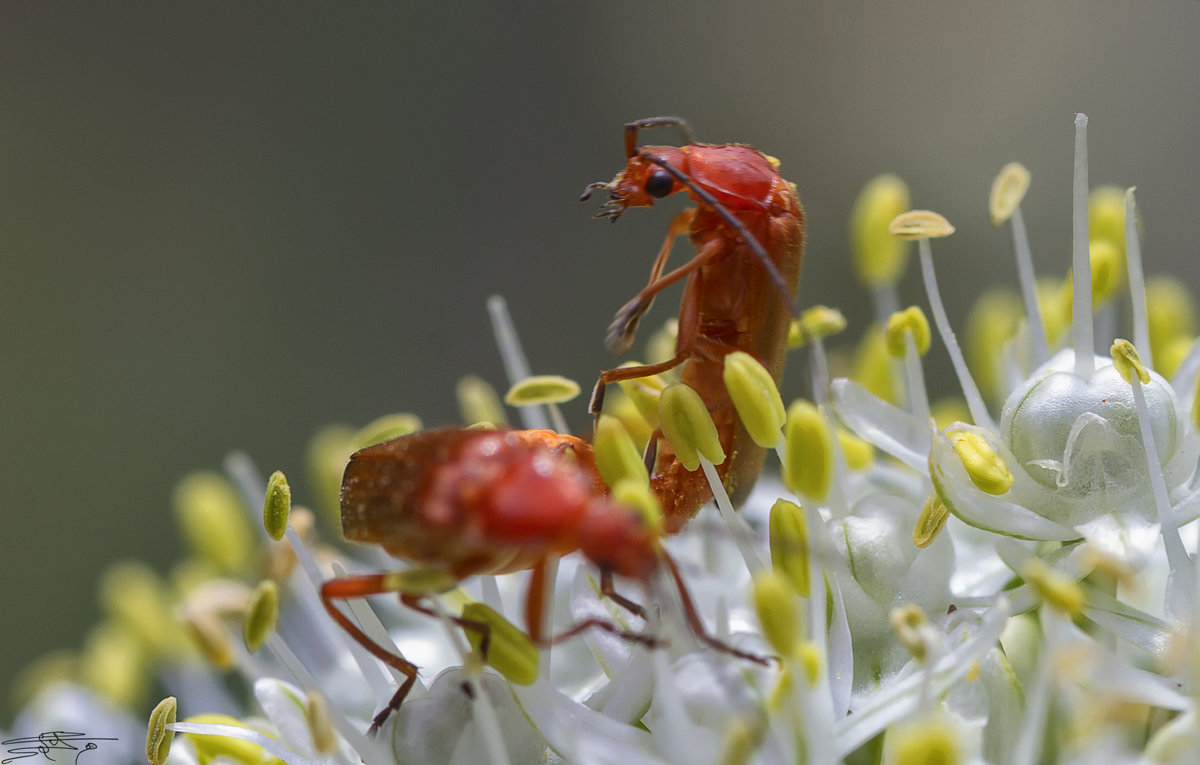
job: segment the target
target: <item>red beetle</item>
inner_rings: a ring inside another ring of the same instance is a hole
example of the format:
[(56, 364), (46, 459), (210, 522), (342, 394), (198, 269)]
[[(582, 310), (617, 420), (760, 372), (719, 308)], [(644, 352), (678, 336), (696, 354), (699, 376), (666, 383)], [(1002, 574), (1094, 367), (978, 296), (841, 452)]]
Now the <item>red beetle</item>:
[[(739, 651), (707, 635), (675, 564), (659, 546), (659, 529), (642, 514), (611, 502), (595, 464), (591, 446), (580, 439), (547, 430), (442, 429), (417, 433), (367, 447), (353, 454), (343, 476), (341, 500), (342, 529), (349, 540), (379, 545), (391, 555), (459, 579), (478, 574), (499, 574), (533, 569), (526, 601), (526, 622), (535, 642), (557, 642), (594, 626), (654, 646), (655, 639), (625, 632), (604, 620), (589, 619), (546, 641), (540, 635), (547, 558), (579, 550), (602, 571), (602, 592), (639, 615), (642, 607), (612, 592), (613, 573), (648, 582), (663, 564), (679, 590), (689, 625), (699, 639), (724, 652), (763, 664), (763, 658)], [(332, 617), (373, 655), (403, 673), (407, 678), (371, 725), (373, 734), (414, 685), (418, 667), (373, 641), (332, 602), (396, 591), (395, 578), (388, 574), (352, 575), (324, 582), (319, 595)], [(420, 612), (434, 614), (420, 595), (400, 593), (401, 601)], [(452, 616), (459, 625), (487, 635), (488, 625)]]
[[(583, 193), (586, 200), (595, 189), (608, 189), (610, 199), (596, 216), (615, 220), (630, 206), (647, 206), (676, 192), (686, 191), (696, 204), (675, 216), (652, 269), (648, 285), (616, 313), (606, 339), (613, 352), (622, 353), (630, 347), (638, 322), (662, 289), (686, 279), (679, 314), (679, 330), (674, 357), (660, 363), (606, 370), (598, 377), (590, 411), (599, 415), (606, 384), (662, 373), (682, 365), (680, 379), (699, 393), (709, 407), (727, 457), (717, 471), (735, 506), (746, 499), (761, 469), (766, 451), (752, 441), (736, 414), (722, 379), (725, 355), (744, 350), (763, 364), (778, 385), (781, 379), (790, 320), (800, 272), (804, 240), (804, 215), (793, 185), (779, 175), (777, 161), (748, 146), (689, 143), (681, 147), (636, 145), (639, 128), (677, 126), (688, 136), (687, 126), (680, 118), (664, 117), (632, 122), (625, 127), (626, 166), (612, 181), (593, 183)], [(652, 437), (648, 456), (654, 453), (651, 484), (665, 511), (667, 532), (677, 531), (713, 496), (703, 473), (686, 471), (665, 442), (658, 446)], [(663, 274), (675, 239), (686, 232), (698, 251), (689, 262)]]

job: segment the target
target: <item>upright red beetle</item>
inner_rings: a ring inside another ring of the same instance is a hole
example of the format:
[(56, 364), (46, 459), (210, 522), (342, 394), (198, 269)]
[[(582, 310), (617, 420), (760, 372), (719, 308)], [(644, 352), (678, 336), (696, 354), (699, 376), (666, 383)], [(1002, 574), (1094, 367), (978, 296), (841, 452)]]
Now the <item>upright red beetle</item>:
[[(599, 377), (591, 402), (592, 413), (600, 413), (606, 384), (662, 373), (682, 365), (680, 379), (699, 393), (709, 407), (727, 457), (717, 472), (736, 506), (750, 493), (762, 466), (766, 451), (754, 443), (736, 415), (722, 379), (725, 355), (743, 350), (760, 361), (778, 384), (782, 375), (788, 330), (801, 266), (804, 238), (804, 215), (793, 185), (779, 175), (778, 162), (745, 144), (710, 145), (691, 142), (681, 147), (636, 145), (639, 129), (675, 125), (691, 141), (686, 122), (676, 117), (661, 117), (632, 122), (625, 126), (626, 167), (611, 181), (589, 184), (582, 199), (597, 189), (608, 189), (610, 199), (596, 216), (615, 220), (630, 206), (652, 206), (655, 201), (685, 189), (696, 205), (675, 216), (651, 271), (649, 284), (619, 310), (607, 333), (608, 346), (619, 354), (630, 347), (638, 322), (662, 289), (685, 279), (675, 356), (661, 363), (605, 370)], [(650, 480), (666, 514), (667, 532), (677, 531), (713, 496), (702, 471), (687, 472), (666, 443), (658, 444)], [(698, 251), (689, 262), (663, 274), (675, 239), (686, 231)]]

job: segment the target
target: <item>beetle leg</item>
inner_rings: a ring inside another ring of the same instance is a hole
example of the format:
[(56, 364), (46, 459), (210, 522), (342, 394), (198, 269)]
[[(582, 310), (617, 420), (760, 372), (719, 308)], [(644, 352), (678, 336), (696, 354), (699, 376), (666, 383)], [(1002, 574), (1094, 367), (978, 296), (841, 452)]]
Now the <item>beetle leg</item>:
[(386, 574), (376, 574), (341, 577), (324, 582), (320, 589), (320, 598), (326, 609), (339, 626), (374, 657), (403, 674), (405, 678), (386, 706), (376, 715), (368, 729), (368, 735), (374, 737), (392, 711), (399, 708), (415, 683), (419, 669), (416, 665), (378, 644), (363, 632), (358, 625), (333, 605), (333, 600), (345, 600), (392, 592), (393, 588), (388, 586)]
[(606, 339), (608, 345), (615, 353), (623, 353), (632, 343), (637, 324), (642, 316), (649, 308), (658, 292), (692, 274), (716, 258), (727, 252), (728, 243), (720, 237), (713, 237), (704, 243), (692, 260), (668, 273), (653, 280), (619, 310), (609, 328)]

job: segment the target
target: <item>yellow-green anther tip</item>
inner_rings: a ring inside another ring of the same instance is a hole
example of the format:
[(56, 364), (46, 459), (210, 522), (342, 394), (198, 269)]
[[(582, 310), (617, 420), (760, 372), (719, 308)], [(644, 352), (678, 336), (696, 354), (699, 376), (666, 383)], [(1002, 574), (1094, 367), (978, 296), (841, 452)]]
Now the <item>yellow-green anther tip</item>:
[(264, 501), (263, 516), (264, 527), (271, 538), (277, 541), (281, 540), (286, 533), (287, 526), (291, 509), (291, 494), (290, 487), (283, 472), (277, 470), (269, 477)]
[(837, 430), (838, 440), (848, 468), (853, 471), (863, 470), (872, 465), (875, 457), (875, 450), (872, 444), (840, 426)]
[(968, 365), (977, 383), (989, 399), (998, 396), (1005, 384), (1003, 380), (1003, 348), (1017, 333), (1025, 321), (1024, 306), (1019, 296), (1007, 288), (989, 288), (973, 304), (968, 314), (964, 342)]
[(826, 420), (814, 404), (799, 398), (788, 409), (784, 432), (786, 443), (786, 460), (783, 465), (782, 480), (789, 490), (817, 501), (823, 500), (827, 494), (833, 478), (833, 456), (832, 439)]
[(1049, 567), (1039, 559), (1031, 558), (1023, 567), (1020, 574), (1025, 581), (1029, 583), (1041, 600), (1046, 604), (1072, 617), (1081, 613), (1087, 601), (1084, 591), (1078, 583)]
[[(464, 607), (462, 614), (464, 621), (486, 624), (489, 632), (487, 663), (508, 680), (519, 685), (530, 685), (537, 680), (539, 665), (538, 649), (529, 636), (510, 623), (499, 613), (482, 603), (472, 602)], [(481, 648), (483, 636), (477, 629), (463, 628), (472, 647), (477, 653)]]
[(773, 569), (763, 569), (753, 577), (753, 599), (756, 612), (763, 629), (763, 635), (775, 651), (782, 656), (791, 656), (795, 654), (800, 638), (800, 613), (797, 607), (795, 591), (786, 577)]
[(918, 355), (923, 356), (929, 350), (931, 343), (931, 335), (929, 323), (923, 311), (917, 306), (910, 307), (892, 314), (885, 328), (885, 339), (888, 352), (893, 358), (902, 359), (906, 354), (906, 336), (911, 334)]
[(803, 312), (799, 318), (790, 323), (787, 343), (789, 348), (796, 348), (804, 346), (812, 339), (822, 339), (841, 332), (846, 328), (847, 324), (845, 317), (838, 309), (825, 306), (819, 304)]
[(460, 379), (456, 385), (456, 398), (463, 421), (467, 423), (489, 423), (496, 426), (507, 426), (507, 417), (499, 396), (493, 388), (481, 378), (471, 374)]
[(796, 593), (802, 597), (809, 597), (810, 589), (809, 554), (806, 521), (801, 507), (790, 501), (782, 498), (776, 501), (770, 510), (768, 522), (769, 545), (772, 567), (790, 583)]
[(100, 599), (105, 611), (129, 628), (153, 651), (163, 651), (176, 633), (169, 596), (163, 583), (155, 572), (143, 563), (125, 561), (113, 565), (105, 572), (100, 581)]
[(877, 323), (873, 323), (864, 332), (854, 350), (853, 359), (852, 378), (876, 396), (890, 403), (896, 403), (895, 386), (892, 379), (892, 367), (887, 351), (883, 330)]
[(504, 401), (512, 407), (565, 403), (580, 395), (580, 386), (575, 382), (559, 375), (541, 375), (528, 377), (512, 386), (505, 396)]
[(887, 731), (885, 747), (887, 754), (885, 761), (886, 765), (958, 765), (965, 760), (958, 734), (949, 721), (940, 714), (928, 718), (899, 724)]
[(423, 428), (422, 420), (416, 415), (408, 413), (397, 413), (380, 417), (360, 429), (353, 437), (354, 448), (358, 449), (418, 432)]
[(310, 690), (307, 695), (307, 703), (305, 709), (305, 715), (309, 730), (312, 737), (314, 749), (319, 753), (326, 754), (333, 752), (337, 745), (337, 736), (328, 704), (323, 694), (316, 691)]
[(278, 619), (280, 608), (280, 599), (278, 587), (273, 580), (263, 580), (257, 587), (251, 597), (243, 626), (243, 636), (246, 647), (252, 653), (256, 652), (274, 630)]
[(814, 641), (806, 640), (801, 642), (798, 652), (798, 661), (803, 670), (805, 678), (810, 688), (816, 686), (820, 678), (822, 668), (822, 664), (820, 651)]
[(890, 223), (888, 229), (892, 235), (904, 240), (916, 240), (946, 237), (954, 233), (955, 229), (943, 215), (929, 210), (911, 210), (895, 217)]
[(1117, 338), (1113, 343), (1110, 349), (1110, 353), (1117, 371), (1127, 383), (1132, 384), (1132, 375), (1136, 374), (1142, 384), (1148, 384), (1150, 380), (1149, 372), (1141, 362), (1136, 348), (1128, 340)]
[(927, 648), (926, 641), (922, 633), (927, 621), (924, 613), (920, 607), (913, 603), (909, 603), (892, 609), (889, 614), (889, 621), (901, 645), (918, 661), (923, 661), (926, 656)]
[(216, 668), (221, 671), (227, 671), (233, 667), (234, 659), (232, 648), (224, 627), (215, 616), (208, 614), (184, 614), (184, 625), (202, 655)]
[(701, 455), (714, 464), (724, 463), (725, 456), (716, 427), (704, 401), (695, 390), (683, 383), (673, 383), (665, 388), (659, 399), (659, 416), (661, 430), (676, 456), (687, 470), (693, 471), (699, 468)]
[(725, 355), (723, 374), (723, 379), (738, 414), (752, 439), (761, 447), (772, 448), (778, 444), (782, 437), (781, 429), (785, 422), (786, 412), (776, 383), (769, 372), (760, 362), (748, 353), (738, 351)]
[(596, 425), (594, 437), (594, 455), (597, 467), (606, 484), (611, 488), (624, 479), (631, 479), (646, 485), (650, 480), (642, 457), (622, 422), (612, 415), (601, 415)]
[(951, 444), (975, 486), (986, 493), (994, 495), (1005, 494), (1013, 483), (1014, 478), (999, 454), (982, 435), (969, 431), (958, 431), (950, 434)]
[(998, 225), (1008, 220), (1014, 213), (1023, 199), (1030, 184), (1030, 173), (1022, 164), (1014, 162), (1006, 165), (997, 176), (993, 183), (989, 200), (989, 214), (993, 225)]
[(643, 524), (657, 534), (662, 532), (664, 516), (661, 505), (646, 479), (626, 478), (612, 485), (611, 494), (611, 499), (616, 504), (634, 511), (641, 517)]
[(926, 502), (915, 525), (912, 536), (914, 545), (919, 548), (924, 548), (931, 544), (944, 527), (949, 516), (949, 510), (935, 492)]
[(248, 564), (254, 548), (252, 531), (240, 497), (231, 484), (221, 475), (213, 473), (197, 473), (183, 479), (176, 488), (174, 498), (177, 520), (190, 547), (202, 557), (216, 565), (223, 573), (236, 573)]
[(1089, 243), (1089, 252), (1093, 303), (1096, 307), (1111, 299), (1123, 282), (1123, 268), (1121, 256), (1115, 244), (1107, 240), (1094, 240)]
[(1125, 233), (1125, 201), (1127, 190), (1117, 186), (1109, 185), (1095, 188), (1090, 192), (1088, 204), (1089, 240), (1107, 240), (1118, 248), (1123, 262)]
[(155, 706), (149, 717), (145, 750), (146, 758), (148, 765), (163, 765), (167, 760), (175, 732), (165, 727), (176, 722), (177, 708), (177, 699), (172, 696), (164, 699)]
[(857, 197), (852, 213), (850, 228), (851, 250), (854, 266), (859, 279), (869, 287), (893, 284), (902, 276), (906, 262), (907, 244), (888, 234), (888, 223), (910, 206), (909, 189), (899, 177), (887, 173), (871, 179)]
[(84, 684), (100, 696), (117, 706), (127, 707), (139, 704), (148, 686), (149, 658), (139, 638), (129, 627), (117, 620), (109, 619), (102, 622), (91, 630), (87, 636), (80, 664), (80, 677)]

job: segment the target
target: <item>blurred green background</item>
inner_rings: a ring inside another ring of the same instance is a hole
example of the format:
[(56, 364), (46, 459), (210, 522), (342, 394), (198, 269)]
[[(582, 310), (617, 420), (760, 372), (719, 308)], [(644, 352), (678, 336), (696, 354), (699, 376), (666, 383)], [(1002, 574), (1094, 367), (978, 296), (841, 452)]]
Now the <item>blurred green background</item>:
[[(622, 123), (659, 113), (687, 116), (701, 141), (749, 143), (780, 158), (807, 208), (810, 229), (800, 300), (841, 305), (857, 333), (870, 313), (847, 264), (846, 219), (855, 193), (875, 173), (894, 170), (910, 182), (915, 206), (938, 209), (959, 227), (956, 236), (935, 247), (950, 315), (960, 328), (969, 303), (987, 285), (1014, 282), (1007, 231), (994, 231), (985, 217), (989, 184), (1003, 163), (1020, 159), (1035, 178), (1024, 208), (1040, 272), (1062, 275), (1069, 250), (1072, 118), (1077, 110), (1091, 116), (1092, 182), (1138, 185), (1150, 271), (1172, 271), (1197, 286), (1194, 235), (1200, 126), (1200, 2), (1042, 2), (540, 3), (502, 0), (472, 3), (4, 3), (0, 10), (0, 577), (4, 589), (0, 688), (40, 652), (77, 646), (98, 613), (94, 584), (108, 561), (135, 556), (165, 571), (182, 549), (169, 506), (174, 481), (194, 468), (216, 468), (231, 448), (248, 451), (264, 472), (283, 468), (305, 502), (302, 455), (309, 435), (327, 422), (363, 423), (388, 411), (413, 410), (433, 426), (456, 420), (453, 383), (470, 371), (504, 387), (483, 304), (488, 294), (505, 294), (536, 372), (562, 372), (589, 387), (597, 370), (614, 364), (602, 341), (613, 311), (642, 285), (673, 210), (632, 211), (614, 228), (589, 219), (598, 205), (575, 201), (586, 182), (610, 178), (622, 165)], [(647, 326), (655, 326), (679, 305), (676, 293), (660, 301)], [(577, 428), (587, 422), (582, 398), (566, 408)], [(911, 272), (905, 299), (924, 302)]]

